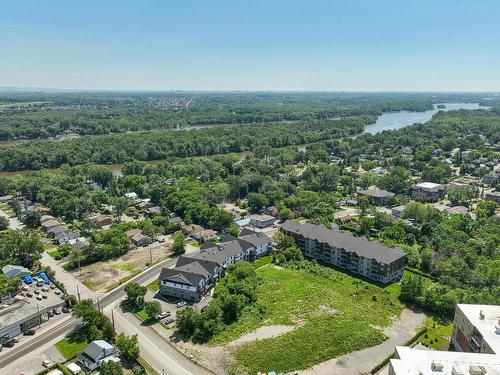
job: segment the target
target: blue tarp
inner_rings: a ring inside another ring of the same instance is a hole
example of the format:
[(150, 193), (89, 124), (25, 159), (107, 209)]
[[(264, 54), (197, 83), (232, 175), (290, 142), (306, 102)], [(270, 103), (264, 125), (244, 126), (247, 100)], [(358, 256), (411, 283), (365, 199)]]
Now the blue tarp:
[(33, 282), (33, 278), (30, 276), (24, 276), (24, 282), (28, 284), (34, 283)]
[(47, 276), (44, 272), (41, 272), (39, 275), (40, 279), (41, 277), (45, 283), (48, 284), (50, 283), (50, 281)]

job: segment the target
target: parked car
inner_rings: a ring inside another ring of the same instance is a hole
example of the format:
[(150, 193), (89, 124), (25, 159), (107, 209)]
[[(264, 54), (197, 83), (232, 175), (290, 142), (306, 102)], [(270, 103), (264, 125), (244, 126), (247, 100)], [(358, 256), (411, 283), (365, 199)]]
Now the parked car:
[(175, 319), (171, 317), (168, 318), (164, 320), (164, 324), (167, 325), (171, 324), (175, 322)]
[(42, 300), (42, 297), (39, 293), (36, 297), (37, 300)]
[(61, 313), (61, 308), (59, 307), (55, 308), (54, 307), (53, 311), (55, 315), (60, 315)]
[(21, 289), (25, 291), (29, 290), (29, 286), (25, 284), (23, 284), (21, 288)]
[(13, 347), (15, 344), (14, 340), (10, 339), (11, 340), (8, 340), (3, 343), (3, 347)]
[(53, 362), (49, 360), (46, 360), (42, 361), (42, 363), (43, 367), (48, 368), (52, 366), (53, 364)]
[(19, 343), (20, 342), (20, 338), (19, 337), (15, 337), (11, 339), (15, 342), (13, 343)]
[(45, 299), (49, 298), (48, 297), (48, 294), (46, 293), (42, 293), (42, 297)]
[(42, 291), (46, 291), (45, 292), (49, 291), (49, 287), (46, 285), (45, 285), (42, 287)]
[(159, 314), (156, 318), (158, 319), (156, 320), (160, 320), (171, 315), (171, 313), (167, 311), (168, 312), (163, 312)]
[(50, 289), (55, 289), (56, 288), (55, 284), (51, 283), (50, 285)]
[(29, 292), (26, 292), (26, 297), (31, 297), (29, 298), (33, 297), (33, 293)]
[(62, 307), (62, 312), (65, 313), (69, 313), (70, 311), (70, 310), (67, 306), (63, 306), (65, 307)]
[(46, 313), (48, 313), (49, 318), (53, 317), (54, 315), (53, 311), (50, 310)]
[(34, 292), (35, 294), (39, 294), (41, 291), (41, 289), (39, 288), (35, 288)]
[(58, 295), (62, 292), (61, 291), (57, 289), (57, 290), (54, 291), (55, 294)]
[(25, 330), (24, 335), (30, 336), (28, 335), (35, 335), (36, 331), (34, 329), (30, 329), (26, 331)]
[(183, 307), (187, 305), (187, 302), (183, 300), (179, 301), (177, 304), (177, 308), (179, 308)]

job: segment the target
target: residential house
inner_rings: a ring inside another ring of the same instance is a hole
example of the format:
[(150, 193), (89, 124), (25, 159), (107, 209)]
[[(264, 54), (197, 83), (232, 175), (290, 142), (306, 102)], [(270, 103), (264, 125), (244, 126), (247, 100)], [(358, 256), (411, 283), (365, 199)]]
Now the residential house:
[(175, 297), (196, 302), (200, 301), (206, 289), (205, 290), (206, 271), (202, 273), (195, 273), (191, 271), (178, 270), (178, 269), (163, 268), (160, 274), (159, 280), (160, 284), (160, 294), (171, 297)]
[(42, 222), (41, 221), (41, 226), (44, 231), (47, 231), (51, 228), (58, 226), (60, 226), (60, 224), (57, 220), (53, 219), (49, 219)]
[(370, 188), (372, 189), (360, 190), (357, 195), (365, 196), (369, 197), (375, 205), (385, 205), (389, 199), (395, 196), (395, 194), (391, 192), (382, 189), (376, 188)]
[(77, 360), (83, 365), (86, 370), (92, 371), (100, 367), (102, 362), (112, 359), (117, 358), (113, 355), (115, 354), (115, 350), (113, 346), (107, 342), (103, 340), (95, 340), (90, 343), (82, 352), (77, 355)]
[(16, 265), (6, 265), (1, 268), (3, 274), (4, 274), (9, 278), (19, 277), (32, 274), (30, 270), (22, 266)]
[(124, 194), (125, 197), (134, 201), (138, 201), (139, 199), (138, 195), (136, 194), (138, 193), (132, 192), (128, 192)]
[(435, 202), (443, 198), (446, 193), (446, 189), (443, 185), (430, 182), (424, 182), (412, 186), (410, 193), (411, 198), (421, 201), (430, 202)]
[(68, 229), (60, 225), (55, 225), (57, 226), (50, 227), (46, 232), (49, 236), (54, 238), (59, 235), (68, 231)]
[(266, 228), (273, 225), (277, 219), (273, 216), (264, 214), (254, 214), (247, 217), (249, 218), (251, 223), (254, 227), (261, 228)]
[(4, 195), (6, 196), (1, 196), (0, 199), (0, 203), (7, 203), (13, 200), (15, 198), (11, 195)]
[(200, 235), (204, 230), (205, 229), (201, 226), (196, 224), (187, 224), (181, 226), (181, 230), (186, 236), (190, 236), (194, 239), (200, 239)]
[(385, 283), (396, 281), (401, 278), (406, 260), (406, 253), (401, 248), (390, 248), (376, 241), (370, 241), (364, 237), (354, 237), (351, 232), (343, 231), (335, 231), (328, 229), (322, 225), (317, 225), (306, 223), (299, 223), (287, 221), (279, 227), (282, 232), (293, 237), (306, 257), (319, 260), (364, 276), (373, 280)]
[(495, 202), (500, 204), (500, 192), (489, 192), (484, 194), (484, 199), (486, 200), (490, 200), (495, 201)]
[(244, 228), (240, 233), (238, 237), (252, 244), (255, 248), (255, 257), (259, 258), (265, 255), (269, 252), (272, 247), (272, 240), (265, 234), (261, 232), (256, 232), (246, 228)]
[(484, 175), (482, 179), (483, 183), (484, 183), (491, 186), (495, 186), (498, 184), (500, 184), (500, 172), (494, 172), (496, 173), (491, 173)]
[(54, 240), (60, 245), (68, 243), (70, 240), (74, 240), (78, 238), (80, 238), (80, 231), (76, 230), (67, 230), (67, 231), (59, 233), (54, 236)]
[(405, 205), (399, 205), (401, 206), (394, 207), (391, 209), (391, 213), (393, 216), (393, 217), (398, 219), (402, 218), (405, 209)]
[(105, 226), (113, 224), (112, 223), (112, 218), (109, 216), (101, 214), (96, 214), (89, 217), (89, 220), (96, 225), (101, 228)]

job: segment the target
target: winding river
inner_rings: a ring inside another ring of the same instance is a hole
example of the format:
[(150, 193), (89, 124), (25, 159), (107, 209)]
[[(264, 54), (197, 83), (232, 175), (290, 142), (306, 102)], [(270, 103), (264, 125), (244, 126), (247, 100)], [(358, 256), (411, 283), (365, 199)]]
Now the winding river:
[[(437, 104), (434, 105), (434, 109), (421, 112), (404, 111), (384, 113), (378, 117), (375, 123), (366, 126), (364, 132), (367, 133), (374, 134), (386, 130), (393, 130), (408, 126), (417, 123), (425, 123), (431, 119), (432, 119), (433, 115), (440, 111), (447, 111), (464, 109), (468, 110), (489, 109), (489, 107), (482, 106), (478, 103), (444, 103), (438, 105), (445, 107), (440, 109)], [(109, 165), (103, 165), (112, 171), (115, 176), (122, 176), (122, 164), (113, 164)], [(26, 174), (32, 171), (19, 171), (17, 172), (0, 172), (0, 176), (6, 176), (18, 174)], [(245, 151), (238, 154), (242, 160), (249, 152)], [(145, 161), (149, 164), (157, 164), (163, 162), (160, 160), (153, 161)], [(307, 144), (305, 145), (298, 145), (299, 150), (305, 151)], [(195, 128), (199, 128), (207, 127), (209, 126), (199, 126)]]

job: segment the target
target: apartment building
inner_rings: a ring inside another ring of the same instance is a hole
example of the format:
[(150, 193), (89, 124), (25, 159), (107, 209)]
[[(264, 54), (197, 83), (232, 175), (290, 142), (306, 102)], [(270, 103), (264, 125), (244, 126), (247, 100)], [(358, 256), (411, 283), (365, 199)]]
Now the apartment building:
[(435, 202), (443, 198), (446, 194), (446, 189), (444, 185), (434, 183), (430, 182), (423, 182), (418, 184), (411, 186), (410, 193), (411, 198), (415, 200), (427, 202)]
[(495, 354), (500, 357), (500, 306), (486, 305), (460, 304), (456, 306), (451, 342), (455, 350), (463, 352), (482, 353)]
[(406, 260), (406, 254), (399, 248), (390, 248), (376, 241), (370, 241), (363, 237), (354, 237), (352, 233), (344, 231), (336, 231), (328, 229), (322, 225), (287, 221), (279, 227), (282, 232), (293, 237), (301, 250), (306, 257), (318, 260), (383, 283), (387, 283), (400, 280)]
[(199, 252), (179, 257), (175, 269), (164, 268), (160, 273), (160, 293), (165, 296), (175, 297), (194, 302), (200, 301), (204, 294), (216, 285), (228, 267), (242, 260), (251, 261), (266, 254), (271, 247), (272, 243), (271, 239), (263, 233), (258, 233), (248, 230), (243, 230), (238, 238), (231, 236), (224, 236), (219, 244), (205, 242)]
[(394, 357), (390, 361), (388, 374), (391, 375), (492, 375), (500, 375), (500, 360), (498, 355), (488, 354), (463, 353), (428, 350), (423, 350), (413, 349), (409, 347), (396, 347)]

